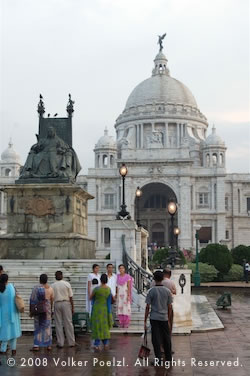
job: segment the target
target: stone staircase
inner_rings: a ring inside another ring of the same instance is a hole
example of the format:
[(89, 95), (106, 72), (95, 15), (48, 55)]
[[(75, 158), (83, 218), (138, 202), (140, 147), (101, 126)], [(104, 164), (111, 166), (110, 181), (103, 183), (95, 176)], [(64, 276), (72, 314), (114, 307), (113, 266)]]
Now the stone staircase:
[[(22, 331), (25, 332), (33, 331), (33, 320), (29, 316), (29, 298), (33, 287), (38, 284), (39, 276), (44, 273), (48, 275), (48, 281), (51, 285), (55, 280), (55, 271), (60, 270), (64, 273), (64, 279), (70, 282), (74, 293), (74, 300), (75, 312), (84, 312), (86, 309), (86, 286), (87, 276), (92, 270), (92, 265), (97, 262), (100, 266), (100, 274), (106, 271), (107, 262), (116, 263), (109, 260), (93, 259), (95, 260), (1, 260), (1, 264), (3, 265), (5, 271), (9, 276), (9, 282), (14, 284), (18, 292), (25, 301), (25, 312), (21, 316), (21, 321)], [(143, 332), (143, 324), (144, 312), (137, 303), (132, 303), (132, 309), (131, 324), (129, 330), (119, 329), (113, 329), (112, 332), (122, 332), (127, 331), (133, 333), (139, 333)]]

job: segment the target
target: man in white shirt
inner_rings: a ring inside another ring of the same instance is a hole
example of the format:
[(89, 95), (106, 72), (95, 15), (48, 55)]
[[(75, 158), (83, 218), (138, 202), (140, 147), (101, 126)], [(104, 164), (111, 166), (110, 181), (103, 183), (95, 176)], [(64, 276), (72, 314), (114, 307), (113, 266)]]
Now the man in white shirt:
[(116, 315), (116, 311), (114, 301), (115, 303), (116, 296), (117, 278), (116, 274), (113, 273), (113, 264), (109, 263), (106, 268), (107, 268), (107, 273), (106, 273), (108, 277), (108, 281), (107, 285), (110, 287), (112, 296), (113, 303), (112, 306), (112, 312), (114, 324), (114, 328), (115, 327), (119, 326), (115, 323)]
[(54, 293), (54, 310), (55, 324), (57, 339), (57, 348), (63, 348), (65, 339), (64, 334), (64, 329), (68, 344), (71, 347), (75, 347), (75, 340), (74, 329), (72, 321), (72, 315), (74, 312), (73, 298), (73, 294), (72, 289), (70, 283), (63, 280), (63, 274), (60, 270), (55, 273), (56, 282), (52, 284), (52, 286)]

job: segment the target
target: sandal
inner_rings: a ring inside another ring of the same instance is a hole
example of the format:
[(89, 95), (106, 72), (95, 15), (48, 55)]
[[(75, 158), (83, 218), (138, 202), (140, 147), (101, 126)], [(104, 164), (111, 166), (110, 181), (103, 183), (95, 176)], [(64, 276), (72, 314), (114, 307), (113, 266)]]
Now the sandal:
[(36, 352), (40, 350), (39, 347), (33, 347), (29, 350), (31, 351), (35, 351)]
[(16, 350), (12, 350), (12, 356), (15, 356), (16, 354)]
[(51, 351), (52, 349), (51, 345), (50, 347), (49, 345), (47, 348), (48, 351)]
[(97, 352), (100, 352), (100, 346), (94, 346), (94, 350)]

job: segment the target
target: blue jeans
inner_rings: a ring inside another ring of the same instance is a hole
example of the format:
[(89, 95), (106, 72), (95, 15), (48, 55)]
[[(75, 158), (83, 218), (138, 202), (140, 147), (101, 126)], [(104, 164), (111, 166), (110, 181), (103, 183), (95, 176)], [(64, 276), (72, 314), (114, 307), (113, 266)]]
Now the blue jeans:
[[(10, 349), (12, 350), (16, 350), (16, 344), (17, 340), (15, 337), (13, 340), (12, 338), (9, 342), (10, 342)], [(1, 349), (0, 351), (2, 352), (6, 352), (7, 349), (8, 341), (2, 341), (1, 344)]]
[[(101, 340), (97, 339), (95, 339), (94, 344), (94, 346), (99, 346), (101, 341)], [(103, 341), (102, 339), (103, 344), (106, 345), (108, 344), (109, 340), (108, 339), (104, 339)]]

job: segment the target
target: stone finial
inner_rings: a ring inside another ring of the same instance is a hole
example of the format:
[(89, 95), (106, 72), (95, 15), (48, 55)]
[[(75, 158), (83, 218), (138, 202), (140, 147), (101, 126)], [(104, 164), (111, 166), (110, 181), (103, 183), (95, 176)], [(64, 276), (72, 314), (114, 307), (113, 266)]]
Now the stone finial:
[(11, 136), (8, 144), (9, 148), (12, 148), (13, 146), (12, 138), (11, 139)]
[(68, 102), (67, 107), (66, 109), (70, 117), (73, 115), (74, 109), (74, 103), (75, 103), (71, 98), (71, 94), (69, 94), (69, 98)]
[(38, 105), (37, 111), (40, 117), (44, 117), (43, 116), (45, 112), (45, 108), (43, 100), (43, 96), (40, 94), (39, 98), (40, 98)]

